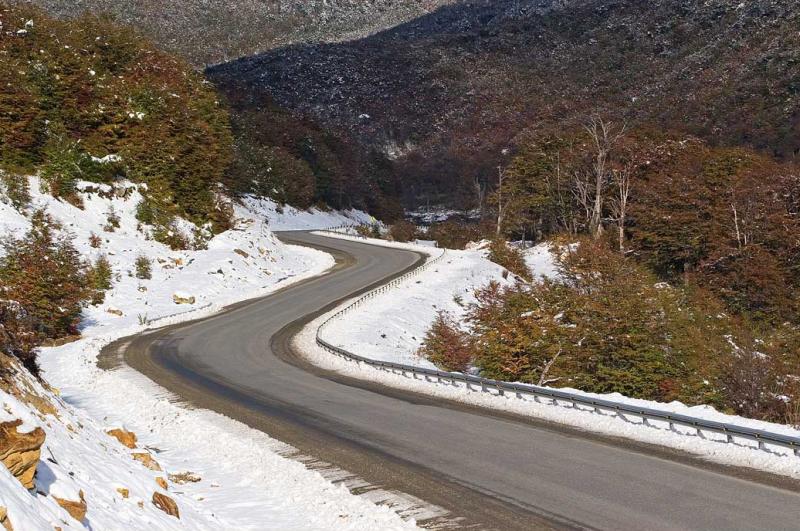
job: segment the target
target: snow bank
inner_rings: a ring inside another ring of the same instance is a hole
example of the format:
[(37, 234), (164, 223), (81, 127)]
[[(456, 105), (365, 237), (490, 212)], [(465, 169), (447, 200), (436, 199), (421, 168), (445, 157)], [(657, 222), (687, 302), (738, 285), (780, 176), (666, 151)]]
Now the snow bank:
[(377, 223), (376, 219), (368, 214), (358, 210), (336, 211), (332, 210), (326, 211), (315, 208), (304, 210), (299, 210), (288, 205), (280, 206), (272, 200), (251, 197), (247, 197), (243, 200), (247, 208), (262, 215), (269, 220), (269, 230), (276, 231), (307, 230), (322, 229), (347, 225), (360, 225)]
[[(46, 380), (60, 389), (60, 398), (40, 389), (36, 390), (57, 405), (55, 413), (43, 415), (6, 393), (0, 394), (3, 409), (0, 420), (24, 419), (21, 431), (41, 426), (47, 434), (38, 468), (36, 493), (29, 493), (4, 467), (0, 467), (0, 505), (8, 507), (10, 520), (17, 529), (49, 529), (79, 524), (52, 500), (54, 495), (76, 501), (83, 490), (88, 508), (83, 524), (93, 529), (331, 529), (414, 529), (414, 521), (403, 521), (394, 510), (354, 495), (342, 484), (334, 485), (318, 473), (285, 456), (293, 450), (263, 433), (210, 411), (188, 409), (178, 404), (176, 398), (127, 366), (110, 372), (96, 368), (97, 353), (109, 342), (148, 328), (212, 314), (229, 303), (264, 295), (289, 283), (319, 274), (333, 265), (331, 256), (309, 249), (283, 245), (268, 228), (270, 212), (268, 204), (236, 205), (236, 227), (210, 240), (207, 251), (174, 251), (147, 238), (137, 228), (135, 209), (140, 197), (136, 191), (125, 198), (83, 194), (84, 210), (40, 193), (37, 179), (30, 179), (34, 207), (43, 207), (72, 234), (75, 247), (90, 260), (106, 254), (114, 273), (114, 284), (102, 305), (86, 309), (81, 341), (42, 350), (40, 360)], [(164, 470), (153, 472), (131, 458), (131, 451), (105, 433), (108, 429), (122, 427), (137, 433), (139, 448), (146, 448)], [(0, 232), (20, 236), (30, 227), (26, 217), (0, 201)], [(154, 490), (174, 498), (180, 510), (180, 520), (163, 513), (150, 502)], [(156, 484), (155, 478), (183, 472), (195, 473), (201, 481), (181, 484), (169, 480), (168, 492)], [(152, 279), (136, 278), (134, 261), (142, 255), (152, 264)], [(121, 225), (113, 232), (104, 232), (108, 209), (113, 206)], [(303, 224), (314, 225), (313, 216), (297, 214)], [(101, 236), (100, 247), (92, 247), (91, 234)], [(336, 217), (333, 213), (316, 224), (325, 226)], [(128, 498), (116, 489), (128, 489)]]

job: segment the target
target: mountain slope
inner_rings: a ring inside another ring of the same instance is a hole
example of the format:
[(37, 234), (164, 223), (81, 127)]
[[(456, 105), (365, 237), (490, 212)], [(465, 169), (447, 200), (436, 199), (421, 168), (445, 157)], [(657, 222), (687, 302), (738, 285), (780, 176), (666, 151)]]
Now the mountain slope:
[(109, 14), (119, 22), (135, 27), (149, 36), (167, 50), (183, 56), (197, 65), (212, 64), (296, 42), (313, 41), (333, 41), (357, 38), (400, 23), (428, 12), (452, 0), (235, 0), (176, 0), (168, 2), (145, 2), (133, 0), (18, 0), (18, 3), (33, 3), (58, 16), (75, 16), (84, 12)]
[[(564, 124), (580, 122), (595, 112), (626, 121), (688, 131), (717, 143), (748, 144), (784, 157), (796, 156), (800, 147), (800, 5), (797, 1), (661, 0), (642, 2), (635, 0), (503, 0), (494, 2), (460, 2), (390, 30), (354, 42), (294, 46), (212, 68), (208, 73), (223, 91), (240, 102), (239, 115), (257, 111), (264, 96), (297, 114), (307, 116), (344, 137), (351, 137), (361, 150), (379, 149), (396, 161), (411, 201), (438, 191), (468, 190), (475, 175), (487, 175), (499, 159), (500, 151), (521, 129), (544, 122)], [(240, 104), (244, 94), (253, 104)]]

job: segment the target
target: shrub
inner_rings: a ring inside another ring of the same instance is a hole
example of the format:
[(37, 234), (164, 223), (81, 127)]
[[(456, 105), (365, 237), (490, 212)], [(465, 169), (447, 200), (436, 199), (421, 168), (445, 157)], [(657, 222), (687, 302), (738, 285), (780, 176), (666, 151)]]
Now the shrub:
[(89, 243), (92, 248), (98, 248), (101, 246), (102, 242), (102, 238), (93, 232), (92, 232), (89, 237)]
[(25, 176), (12, 172), (6, 172), (0, 171), (0, 180), (3, 186), (3, 191), (6, 196), (14, 207), (18, 210), (22, 210), (30, 204), (31, 199), (28, 180)]
[(463, 249), (471, 242), (480, 241), (484, 236), (484, 227), (478, 224), (461, 222), (453, 220), (448, 220), (443, 222), (433, 224), (429, 227), (426, 237), (437, 242), (438, 247), (453, 249)]
[(469, 307), (468, 318), (476, 337), (476, 365), (490, 378), (575, 387), (585, 391), (600, 393), (618, 392), (633, 397), (655, 400), (681, 399), (691, 403), (723, 404), (723, 391), (718, 380), (719, 360), (732, 353), (728, 338), (735, 336), (736, 325), (725, 316), (721, 304), (710, 302), (708, 293), (693, 293), (661, 284), (647, 269), (592, 240), (585, 240), (575, 249), (560, 259), (560, 279), (503, 288), (496, 283), (476, 293), (477, 302)]
[(510, 246), (505, 240), (499, 238), (493, 240), (490, 245), (489, 259), (505, 268), (507, 270), (521, 278), (529, 281), (531, 278), (531, 273), (526, 264), (523, 254), (518, 248)]
[(120, 217), (113, 206), (111, 204), (106, 212), (106, 223), (103, 228), (104, 231), (109, 232), (113, 232), (120, 227), (121, 218)]
[(418, 352), (419, 355), (447, 371), (466, 372), (471, 364), (473, 357), (473, 352), (468, 335), (460, 330), (450, 314), (441, 311), (426, 334), (422, 345)]
[(417, 234), (417, 226), (408, 221), (402, 220), (392, 224), (389, 230), (389, 234), (394, 241), (401, 242), (408, 242), (414, 240)]
[(58, 225), (42, 210), (37, 210), (31, 217), (32, 227), (20, 241), (10, 237), (1, 243), (6, 254), (0, 260), (0, 283), (3, 299), (17, 301), (29, 316), (34, 319), (38, 330), (47, 338), (57, 338), (76, 333), (82, 308), (91, 296), (91, 289), (87, 280), (86, 267), (67, 235), (57, 235)]
[(135, 260), (136, 278), (144, 280), (152, 278), (151, 262), (149, 258), (143, 255), (139, 255)]
[(376, 223), (372, 224), (366, 224), (357, 226), (355, 229), (358, 235), (367, 238), (371, 238), (380, 239), (382, 236), (379, 224)]
[(107, 257), (104, 255), (98, 258), (89, 272), (89, 278), (91, 285), (95, 290), (104, 291), (111, 289), (113, 272), (111, 265)]
[(15, 357), (20, 360), (25, 367), (34, 374), (38, 376), (39, 370), (36, 360), (38, 347), (41, 343), (41, 336), (36, 330), (35, 321), (27, 311), (16, 301), (0, 300), (0, 351), (7, 355)]

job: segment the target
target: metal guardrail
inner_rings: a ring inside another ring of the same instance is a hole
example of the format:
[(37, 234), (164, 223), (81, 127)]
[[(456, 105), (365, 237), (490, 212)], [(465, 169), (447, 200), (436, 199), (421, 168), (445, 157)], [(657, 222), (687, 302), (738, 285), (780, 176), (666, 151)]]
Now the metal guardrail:
[[(532, 396), (538, 403), (540, 398), (550, 400), (550, 404), (556, 406), (567, 404), (576, 409), (588, 408), (595, 413), (609, 412), (625, 420), (627, 415), (641, 418), (643, 425), (661, 429), (649, 423), (650, 420), (668, 423), (670, 431), (677, 433), (676, 425), (694, 429), (697, 436), (702, 437), (704, 432), (726, 435), (724, 443), (734, 443), (736, 438), (744, 439), (757, 442), (759, 449), (769, 451), (766, 444), (792, 449), (795, 456), (800, 456), (800, 438), (732, 424), (702, 419), (676, 413), (591, 397), (566, 391), (526, 384), (504, 382), (461, 373), (447, 372), (391, 362), (375, 360), (361, 356), (329, 343), (321, 337), (323, 329), (337, 319), (359, 307), (366, 301), (386, 292), (440, 262), (446, 255), (446, 249), (441, 254), (415, 269), (359, 297), (324, 321), (316, 330), (316, 343), (325, 350), (343, 359), (359, 364), (363, 363), (381, 370), (415, 378), (421, 377), (429, 383), (455, 385), (459, 381), (470, 391), (499, 394), (504, 397), (508, 392), (517, 397)], [(317, 232), (329, 232), (350, 235), (339, 231), (353, 227), (337, 227)]]

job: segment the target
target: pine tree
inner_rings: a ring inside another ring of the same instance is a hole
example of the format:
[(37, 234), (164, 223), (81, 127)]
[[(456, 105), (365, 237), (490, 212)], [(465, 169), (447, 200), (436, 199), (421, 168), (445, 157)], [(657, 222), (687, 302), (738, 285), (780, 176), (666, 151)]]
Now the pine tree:
[(76, 333), (82, 308), (91, 295), (91, 288), (87, 282), (86, 267), (67, 236), (57, 234), (58, 227), (45, 211), (37, 210), (31, 217), (31, 228), (24, 238), (17, 240), (11, 237), (2, 243), (6, 255), (0, 258), (0, 278), (3, 299), (17, 302), (35, 320), (37, 328), (45, 337), (56, 338)]

